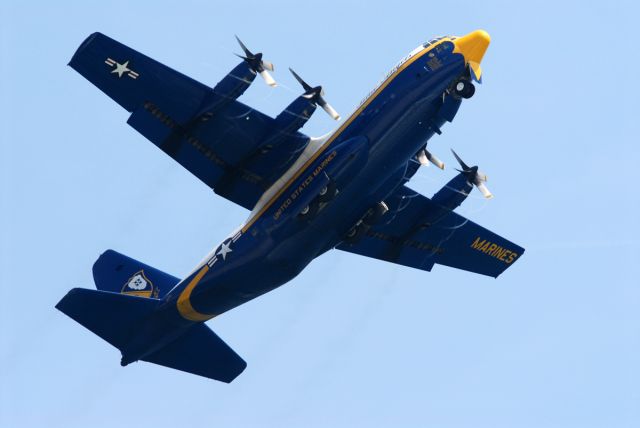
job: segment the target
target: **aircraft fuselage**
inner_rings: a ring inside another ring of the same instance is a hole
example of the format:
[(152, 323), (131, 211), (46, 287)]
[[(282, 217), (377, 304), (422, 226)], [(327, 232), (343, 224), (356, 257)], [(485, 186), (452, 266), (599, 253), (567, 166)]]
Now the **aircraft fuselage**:
[[(448, 37), (416, 50), (399, 63), (346, 121), (331, 136), (316, 147), (309, 147), (301, 159), (265, 194), (243, 226), (226, 239), (185, 279), (170, 292), (164, 305), (167, 311), (176, 311), (179, 318), (188, 323), (204, 321), (268, 292), (292, 279), (317, 256), (339, 244), (373, 205), (385, 199), (403, 177), (408, 160), (418, 152), (445, 121), (439, 113), (446, 92), (454, 82), (466, 73), (465, 60), (462, 54), (454, 53), (455, 45)], [(333, 199), (318, 205), (313, 215), (304, 216), (302, 210), (314, 203), (314, 197), (331, 182), (337, 183), (337, 193)]]

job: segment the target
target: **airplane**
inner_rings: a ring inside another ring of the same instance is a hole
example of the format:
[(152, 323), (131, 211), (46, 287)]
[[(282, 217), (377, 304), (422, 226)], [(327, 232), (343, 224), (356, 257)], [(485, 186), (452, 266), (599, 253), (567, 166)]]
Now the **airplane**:
[(463, 100), (472, 97), (482, 78), (481, 61), (491, 40), (487, 32), (479, 29), (461, 37), (441, 36), (420, 45), (399, 61), (334, 132), (314, 139), (299, 131), (319, 106), (336, 121), (341, 117), (326, 100), (323, 86), (307, 84), (294, 70), (290, 70), (304, 91), (274, 119), (238, 101), (258, 74), (272, 88), (278, 85), (272, 75), (274, 65), (239, 41), (242, 61), (212, 88), (188, 77), (100, 33), (91, 34), (74, 53), (69, 65), (130, 113), (127, 123), (221, 196), (251, 211), (247, 219), (212, 251), (183, 280), (110, 249), (103, 253), (92, 267), (96, 290), (72, 288), (55, 307), (118, 349), (122, 366), (141, 360), (229, 383), (246, 368), (246, 362), (204, 323), (209, 320), (278, 287), (293, 279), (314, 259), (332, 248), (426, 271), (439, 264), (496, 278), (522, 256), (524, 249), (453, 211), (477, 188), (485, 198), (493, 197), (485, 184), (488, 177), (453, 153), (460, 167), (457, 174), (429, 199), (405, 185), (419, 169), (432, 163), (443, 170), (445, 164), (427, 149), (427, 142), (454, 118)]

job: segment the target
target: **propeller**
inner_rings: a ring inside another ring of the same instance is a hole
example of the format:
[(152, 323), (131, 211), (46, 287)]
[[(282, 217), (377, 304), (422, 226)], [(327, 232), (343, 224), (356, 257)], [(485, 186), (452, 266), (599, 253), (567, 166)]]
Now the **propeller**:
[(268, 71), (274, 71), (274, 65), (270, 62), (266, 61), (262, 59), (263, 54), (259, 53), (253, 54), (236, 35), (235, 37), (244, 52), (244, 56), (236, 54), (236, 55), (244, 60), (249, 66), (251, 70), (260, 75), (269, 86), (276, 88), (277, 84)]
[(445, 166), (444, 162), (443, 162), (434, 155), (430, 153), (427, 149), (425, 144), (425, 147), (418, 152), (417, 157), (418, 160), (422, 166), (429, 166), (431, 162), (436, 166), (442, 170), (444, 170)]
[(477, 187), (484, 197), (488, 199), (492, 198), (493, 196), (484, 183), (488, 180), (487, 176), (483, 173), (479, 171), (477, 166), (469, 167), (457, 154), (454, 150), (451, 150), (456, 159), (461, 166), (462, 170), (457, 170), (466, 176), (468, 181)]
[(306, 92), (302, 96), (309, 99), (313, 102), (323, 108), (324, 111), (328, 114), (335, 120), (340, 120), (340, 116), (336, 110), (323, 98), (325, 94), (322, 86), (312, 87), (301, 78), (293, 69), (289, 68), (290, 71), (299, 83), (300, 83)]

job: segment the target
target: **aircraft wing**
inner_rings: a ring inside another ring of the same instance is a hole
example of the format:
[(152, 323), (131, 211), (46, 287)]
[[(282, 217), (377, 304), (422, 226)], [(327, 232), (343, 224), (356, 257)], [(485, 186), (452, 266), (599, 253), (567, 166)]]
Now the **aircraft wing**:
[[(344, 242), (335, 248), (346, 251), (423, 270), (430, 271), (435, 263), (493, 277), (497, 277), (515, 262), (523, 254), (524, 249), (458, 214), (441, 207), (426, 197), (402, 185), (387, 202), (390, 210), (383, 218), (388, 218), (387, 223), (374, 226), (355, 244)], [(441, 219), (432, 224), (425, 222), (426, 218), (436, 218), (440, 214)]]
[(68, 64), (132, 114), (127, 123), (222, 196), (248, 209), (252, 208), (263, 193), (294, 160), (310, 139), (299, 132), (290, 135), (277, 147), (267, 150), (259, 145), (274, 132), (274, 119), (233, 99), (224, 100), (224, 108), (214, 114), (207, 115), (206, 107), (218, 96), (211, 88), (188, 77), (100, 33), (94, 33), (83, 42)]

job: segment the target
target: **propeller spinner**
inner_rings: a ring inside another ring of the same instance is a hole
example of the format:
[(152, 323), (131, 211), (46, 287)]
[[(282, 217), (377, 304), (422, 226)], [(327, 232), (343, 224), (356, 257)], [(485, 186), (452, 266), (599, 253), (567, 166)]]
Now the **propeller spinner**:
[(488, 180), (487, 176), (483, 173), (479, 171), (477, 166), (469, 167), (457, 154), (454, 150), (451, 150), (454, 156), (460, 165), (463, 170), (457, 170), (466, 176), (468, 181), (477, 187), (484, 197), (488, 199), (492, 198), (493, 196), (484, 183)]
[(244, 52), (244, 56), (236, 54), (236, 55), (244, 60), (254, 72), (260, 75), (269, 86), (274, 87), (278, 86), (276, 82), (267, 70), (274, 71), (274, 65), (270, 62), (263, 60), (262, 53), (253, 54), (236, 35), (236, 39)]
[(324, 99), (324, 89), (320, 86), (312, 87), (301, 78), (293, 69), (289, 68), (290, 71), (299, 83), (301, 84), (305, 91), (303, 95), (304, 97), (309, 99), (321, 107), (328, 114), (335, 120), (340, 120), (340, 116), (336, 110)]

